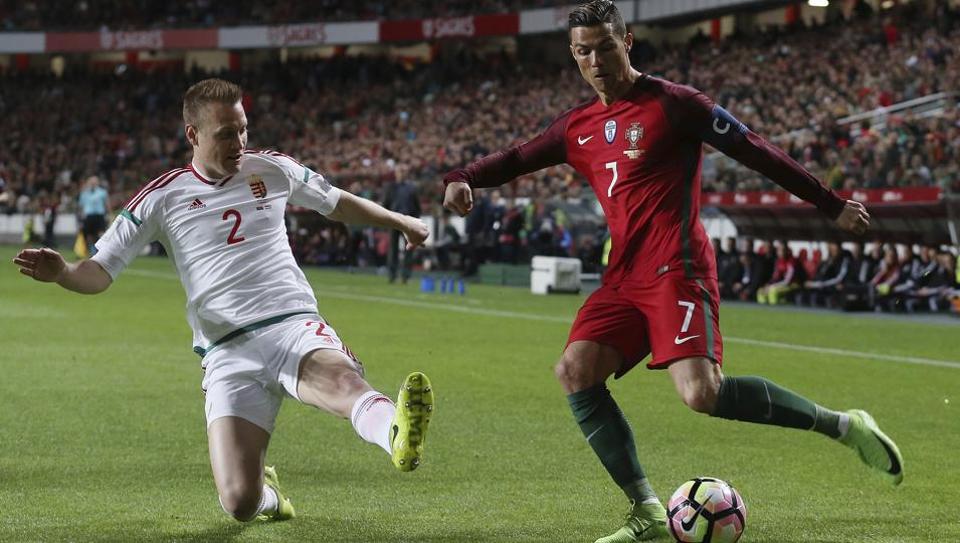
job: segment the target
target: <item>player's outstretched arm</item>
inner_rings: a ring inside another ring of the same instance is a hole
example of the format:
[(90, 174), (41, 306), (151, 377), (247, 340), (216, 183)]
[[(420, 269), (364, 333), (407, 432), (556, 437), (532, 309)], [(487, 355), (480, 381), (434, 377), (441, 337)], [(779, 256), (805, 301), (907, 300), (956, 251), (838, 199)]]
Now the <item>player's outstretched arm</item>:
[(418, 218), (405, 215), (391, 211), (374, 202), (342, 190), (336, 206), (332, 212), (327, 215), (330, 219), (350, 224), (363, 224), (396, 229), (405, 235), (407, 242), (407, 249), (412, 249), (422, 244), (428, 237), (429, 231), (425, 223)]
[(751, 169), (764, 175), (794, 195), (814, 205), (824, 214), (836, 222), (839, 227), (858, 234), (864, 232), (869, 223), (869, 216), (860, 204), (842, 199), (782, 150), (751, 130), (704, 94), (690, 87), (674, 86), (671, 90), (674, 99), (667, 102), (670, 116), (682, 130), (708, 144)]
[(442, 179), (445, 187), (444, 200), (444, 207), (462, 216), (470, 212), (473, 206), (472, 188), (490, 188), (500, 186), (522, 175), (565, 162), (566, 158), (566, 147), (565, 132), (570, 110), (553, 121), (545, 131), (530, 141), (501, 150), (474, 161), (465, 167), (448, 172)]
[(54, 282), (66, 289), (83, 294), (96, 294), (105, 290), (112, 284), (112, 278), (100, 265), (91, 260), (85, 260), (75, 263), (67, 263), (59, 253), (47, 248), (22, 250), (13, 260), (14, 264), (19, 266), (21, 273), (41, 282)]

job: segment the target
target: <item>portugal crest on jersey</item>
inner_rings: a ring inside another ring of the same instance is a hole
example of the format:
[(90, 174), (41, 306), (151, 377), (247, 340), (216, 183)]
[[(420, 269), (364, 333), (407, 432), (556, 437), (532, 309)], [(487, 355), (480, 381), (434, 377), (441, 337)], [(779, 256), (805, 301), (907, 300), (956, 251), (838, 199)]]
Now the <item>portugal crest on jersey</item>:
[(267, 193), (267, 189), (265, 184), (262, 178), (258, 175), (251, 175), (249, 178), (248, 183), (253, 194), (255, 198), (262, 199), (266, 197)]
[(633, 122), (625, 132), (626, 140), (630, 143), (629, 148), (622, 153), (626, 155), (631, 159), (637, 159), (643, 154), (644, 150), (639, 150), (637, 146), (639, 141), (643, 138), (644, 129), (639, 122)]

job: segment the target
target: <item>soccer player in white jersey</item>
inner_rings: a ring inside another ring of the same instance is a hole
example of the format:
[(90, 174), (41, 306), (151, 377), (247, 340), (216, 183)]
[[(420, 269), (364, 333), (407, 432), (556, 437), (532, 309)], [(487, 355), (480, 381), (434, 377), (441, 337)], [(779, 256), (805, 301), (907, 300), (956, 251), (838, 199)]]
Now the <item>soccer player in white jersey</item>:
[(98, 243), (95, 257), (71, 264), (51, 249), (23, 250), (14, 260), (20, 271), (38, 281), (55, 282), (65, 289), (87, 294), (103, 292), (147, 244), (158, 239), (169, 253), (188, 296), (187, 317), (194, 334), (194, 350), (202, 356), (209, 454), (222, 509), (238, 520), (293, 518), (295, 509), (280, 491), (275, 469), (263, 466), (268, 444), (284, 392), (304, 403), (350, 420), (359, 437), (386, 450), (397, 468), (407, 472), (418, 467), (433, 406), (433, 393), (426, 375), (416, 372), (406, 377), (396, 404), (366, 383), (362, 366), (318, 312), (316, 299), (290, 249), (283, 217), (287, 203), (309, 208), (337, 221), (393, 228), (403, 233), (411, 249), (428, 238), (427, 226), (417, 218), (399, 214), (331, 185), (323, 176), (279, 152), (245, 150), (248, 134), (240, 87), (219, 79), (206, 79), (189, 88), (184, 97), (183, 115), (186, 136), (195, 151), (188, 167), (168, 171), (143, 187), (127, 204)]

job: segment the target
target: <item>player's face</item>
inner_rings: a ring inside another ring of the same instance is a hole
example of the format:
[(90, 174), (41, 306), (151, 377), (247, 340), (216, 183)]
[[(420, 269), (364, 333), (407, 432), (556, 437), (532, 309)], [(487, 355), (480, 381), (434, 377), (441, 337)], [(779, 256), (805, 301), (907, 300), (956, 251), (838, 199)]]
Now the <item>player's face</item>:
[(195, 159), (211, 176), (220, 177), (235, 174), (239, 169), (243, 151), (246, 145), (248, 136), (247, 127), (247, 120), (242, 104), (238, 102), (232, 105), (221, 103), (210, 103), (205, 106), (198, 126), (187, 125), (187, 137), (194, 146)]
[(628, 51), (632, 45), (632, 34), (628, 33), (623, 37), (616, 36), (610, 23), (586, 27), (576, 27), (570, 30), (571, 44), (571, 51), (583, 77), (598, 93), (608, 94), (623, 86), (624, 82), (629, 80), (630, 66)]

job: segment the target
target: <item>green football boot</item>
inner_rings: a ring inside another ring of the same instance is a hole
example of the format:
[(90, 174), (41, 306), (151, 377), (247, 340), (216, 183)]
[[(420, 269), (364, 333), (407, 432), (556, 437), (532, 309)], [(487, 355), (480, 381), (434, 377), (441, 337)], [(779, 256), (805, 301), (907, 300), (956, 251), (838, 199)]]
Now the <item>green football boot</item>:
[(634, 543), (640, 541), (646, 541), (669, 536), (666, 524), (667, 518), (665, 509), (659, 502), (643, 504), (637, 504), (631, 500), (631, 510), (626, 516), (625, 525), (611, 535), (597, 539), (595, 543)]
[(867, 412), (860, 410), (851, 410), (847, 412), (850, 418), (850, 424), (846, 435), (838, 441), (857, 451), (858, 455), (865, 464), (881, 473), (883, 477), (894, 485), (899, 485), (903, 479), (903, 458), (896, 444), (886, 435), (879, 428), (872, 417)]
[(274, 466), (266, 466), (264, 470), (264, 484), (274, 490), (277, 496), (278, 502), (277, 510), (273, 514), (269, 515), (264, 514), (258, 515), (257, 520), (273, 520), (280, 521), (292, 519), (297, 516), (290, 500), (281, 493), (278, 477)]
[(434, 407), (434, 397), (430, 381), (427, 376), (419, 372), (412, 372), (406, 379), (400, 390), (396, 404), (396, 410), (391, 429), (390, 438), (392, 449), (392, 461), (395, 467), (402, 471), (411, 471), (417, 468), (422, 460), (425, 438)]

